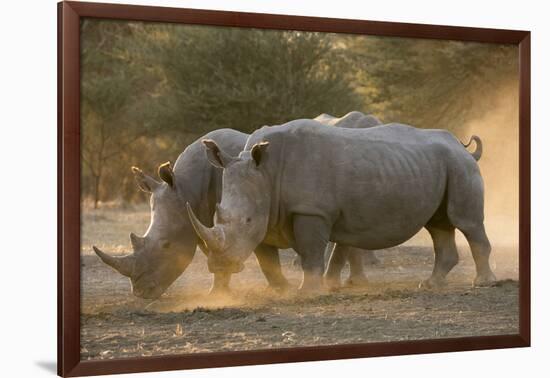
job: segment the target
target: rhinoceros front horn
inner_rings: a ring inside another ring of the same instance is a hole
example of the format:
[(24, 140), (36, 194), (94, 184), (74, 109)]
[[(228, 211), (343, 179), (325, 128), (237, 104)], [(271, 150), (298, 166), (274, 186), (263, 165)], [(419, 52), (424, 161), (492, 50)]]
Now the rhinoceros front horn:
[(133, 255), (129, 255), (120, 257), (115, 257), (110, 255), (103, 252), (97, 247), (93, 246), (94, 251), (100, 258), (104, 263), (110, 266), (116, 270), (120, 273), (125, 276), (130, 277), (133, 271), (135, 259)]
[(212, 252), (220, 251), (222, 248), (224, 243), (225, 237), (223, 230), (219, 226), (215, 226), (211, 228), (205, 227), (195, 215), (189, 203), (186, 203), (187, 210), (193, 227), (199, 238), (203, 240), (209, 250)]

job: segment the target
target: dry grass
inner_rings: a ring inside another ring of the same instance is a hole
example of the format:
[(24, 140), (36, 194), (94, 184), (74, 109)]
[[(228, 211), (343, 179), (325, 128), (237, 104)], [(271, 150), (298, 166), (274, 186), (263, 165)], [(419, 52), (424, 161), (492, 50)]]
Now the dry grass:
[(130, 244), (129, 235), (131, 231), (139, 235), (144, 234), (149, 224), (150, 216), (149, 204), (141, 204), (123, 207), (115, 205), (102, 206), (98, 209), (93, 209), (90, 205), (82, 206), (81, 233), (81, 255), (93, 255), (92, 245), (95, 245), (108, 251), (114, 254), (128, 253), (130, 250)]

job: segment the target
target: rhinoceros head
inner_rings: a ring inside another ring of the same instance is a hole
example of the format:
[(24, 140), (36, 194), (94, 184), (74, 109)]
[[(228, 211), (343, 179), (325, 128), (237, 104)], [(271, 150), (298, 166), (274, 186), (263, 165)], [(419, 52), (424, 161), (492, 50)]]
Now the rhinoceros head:
[(222, 201), (217, 207), (214, 219), (214, 226), (209, 228), (202, 224), (188, 204), (187, 208), (191, 222), (197, 234), (205, 246), (207, 251), (209, 270), (214, 273), (223, 271), (224, 272), (236, 273), (242, 270), (244, 262), (265, 237), (269, 217), (270, 195), (270, 189), (268, 177), (262, 168), (262, 160), (269, 142), (256, 143), (251, 149), (243, 151), (238, 157), (231, 157), (219, 148), (213, 140), (203, 140), (210, 163), (216, 167), (223, 169), (223, 178)]
[(142, 238), (131, 232), (130, 237), (133, 253), (120, 257), (111, 256), (94, 246), (94, 250), (101, 260), (131, 280), (133, 294), (139, 297), (150, 299), (157, 299), (171, 285), (190, 263), (195, 253), (197, 238), (185, 212), (183, 201), (179, 198), (174, 176), (170, 163), (165, 163), (159, 167), (158, 172), (162, 181), (158, 181), (142, 172), (138, 167), (131, 167), (140, 190), (150, 193), (151, 218), (149, 227)]

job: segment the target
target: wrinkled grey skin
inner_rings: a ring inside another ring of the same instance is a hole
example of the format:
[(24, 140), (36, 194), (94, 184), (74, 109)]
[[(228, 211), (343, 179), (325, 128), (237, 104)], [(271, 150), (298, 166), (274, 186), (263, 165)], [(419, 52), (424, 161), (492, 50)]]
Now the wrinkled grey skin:
[(484, 226), (484, 196), (483, 181), (475, 157), (479, 158), (480, 141), (477, 137), (478, 150), (471, 155), (450, 132), (442, 130), (424, 130), (398, 124), (392, 124), (364, 129), (321, 127), (313, 120), (296, 120), (280, 126), (264, 127), (249, 136), (245, 149), (235, 158), (217, 147), (214, 142), (205, 144), (211, 164), (224, 167), (222, 199), (212, 228), (204, 227), (188, 208), (195, 229), (211, 250), (210, 259), (222, 259), (241, 264), (260, 242), (283, 248), (294, 248), (301, 257), (303, 272), (302, 291), (319, 291), (322, 285), (323, 252), (328, 240), (346, 246), (372, 250), (389, 248), (403, 243), (424, 227), (428, 230), (434, 242), (435, 262), (432, 276), (422, 283), (428, 287), (438, 286), (444, 283), (446, 275), (459, 262), (454, 235), (458, 228), (469, 242), (477, 272), (474, 285), (483, 285), (494, 281), (495, 277), (489, 265), (490, 245)]
[[(170, 165), (164, 165), (159, 168), (159, 175), (163, 181), (156, 180), (134, 167), (133, 171), (137, 182), (141, 189), (151, 194), (151, 219), (149, 227), (143, 237), (130, 234), (133, 253), (124, 257), (113, 257), (103, 252), (94, 246), (94, 250), (103, 261), (131, 279), (133, 294), (141, 298), (156, 299), (181, 275), (193, 258), (199, 241), (189, 220), (185, 206), (187, 202), (203, 223), (211, 224), (215, 212), (215, 208), (221, 197), (221, 170), (215, 168), (208, 162), (204, 149), (199, 140), (187, 147), (177, 160), (172, 171)], [(263, 272), (271, 286), (280, 289), (285, 288), (288, 284), (281, 271), (277, 248), (262, 245), (253, 248)], [(234, 130), (222, 129), (209, 133), (205, 137), (216, 141), (220, 147), (232, 154), (237, 154), (244, 146), (248, 135)], [(243, 268), (239, 262), (233, 266), (225, 266), (233, 262), (209, 259), (209, 270), (215, 274), (211, 292), (227, 290), (230, 278), (228, 271), (237, 271)], [(199, 243), (199, 247), (206, 253), (207, 249)], [(223, 264), (221, 268), (216, 264)]]
[[(372, 265), (378, 264), (379, 261), (373, 251), (367, 251), (352, 247), (343, 246), (330, 242), (325, 250), (325, 264), (327, 267), (326, 275), (327, 279), (325, 284), (332, 289), (337, 289), (340, 285), (340, 274), (347, 261), (350, 266), (350, 273), (349, 277), (346, 281), (345, 286), (359, 286), (367, 283), (367, 279), (363, 268), (365, 263)], [(325, 113), (319, 115), (313, 120), (328, 126), (347, 128), (367, 128), (382, 125), (381, 121), (373, 115), (367, 115), (358, 111), (352, 111), (339, 118), (333, 116)], [(300, 265), (299, 257), (295, 260), (295, 265)]]

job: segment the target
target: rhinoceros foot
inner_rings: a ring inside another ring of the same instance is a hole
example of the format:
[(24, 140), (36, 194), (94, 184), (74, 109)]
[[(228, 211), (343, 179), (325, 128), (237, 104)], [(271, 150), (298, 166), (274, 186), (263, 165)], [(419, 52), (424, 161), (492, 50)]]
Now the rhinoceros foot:
[(329, 292), (331, 292), (338, 291), (341, 287), (340, 277), (333, 277), (325, 274), (324, 279), (324, 285)]
[(473, 287), (483, 287), (492, 286), (496, 281), (496, 277), (493, 272), (490, 271), (483, 274), (478, 274), (474, 280), (473, 285)]
[(287, 293), (291, 288), (292, 287), (289, 282), (285, 279), (284, 281), (282, 280), (279, 282), (274, 283), (270, 285), (268, 286), (277, 293), (282, 294)]
[(418, 287), (421, 289), (424, 289), (429, 290), (442, 288), (446, 286), (447, 284), (446, 280), (441, 278), (434, 277), (430, 277), (430, 278), (421, 282), (420, 283)]
[(303, 296), (313, 296), (323, 294), (327, 292), (325, 285), (323, 285), (322, 277), (315, 277), (314, 279), (304, 280), (298, 290), (298, 295)]
[(209, 291), (208, 295), (211, 297), (225, 297), (231, 294), (231, 289), (230, 291), (229, 287), (212, 287)]
[(344, 287), (364, 287), (368, 285), (368, 280), (364, 275), (362, 276), (349, 277), (344, 283)]

